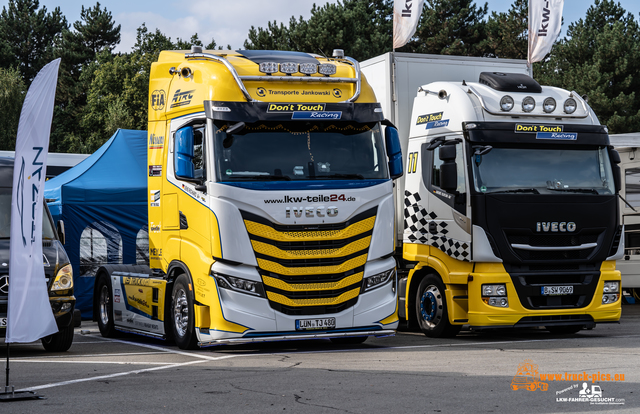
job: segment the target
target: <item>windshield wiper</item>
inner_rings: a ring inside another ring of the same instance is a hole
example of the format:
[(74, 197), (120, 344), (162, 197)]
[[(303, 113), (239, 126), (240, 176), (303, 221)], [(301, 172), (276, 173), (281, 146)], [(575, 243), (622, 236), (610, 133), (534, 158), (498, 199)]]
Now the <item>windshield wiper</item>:
[(520, 188), (516, 189), (512, 189), (495, 191), (491, 191), (492, 194), (499, 193), (527, 193), (540, 194), (538, 190), (535, 188)]
[(364, 176), (360, 174), (348, 174), (334, 173), (336, 174), (324, 175), (319, 175), (315, 176), (315, 179), (364, 179)]
[(566, 192), (587, 193), (595, 194), (599, 194), (597, 190), (592, 188), (591, 189), (587, 188), (546, 188), (551, 191)]

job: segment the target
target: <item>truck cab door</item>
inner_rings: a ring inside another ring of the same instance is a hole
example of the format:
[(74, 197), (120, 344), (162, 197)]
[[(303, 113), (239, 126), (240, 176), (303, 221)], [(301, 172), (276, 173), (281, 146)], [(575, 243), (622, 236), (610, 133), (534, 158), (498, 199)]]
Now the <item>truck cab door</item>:
[[(431, 149), (429, 143), (423, 142), (410, 148), (409, 160), (414, 163), (418, 163), (418, 154), (421, 161), (421, 185), (414, 188), (420, 191), (413, 192), (408, 185), (405, 194), (405, 237), (411, 242), (425, 244), (437, 248), (454, 259), (465, 261), (471, 261), (471, 221), (467, 213), (467, 191), (463, 141), (454, 136), (446, 138), (443, 144)], [(410, 164), (408, 169), (411, 171), (415, 168)]]

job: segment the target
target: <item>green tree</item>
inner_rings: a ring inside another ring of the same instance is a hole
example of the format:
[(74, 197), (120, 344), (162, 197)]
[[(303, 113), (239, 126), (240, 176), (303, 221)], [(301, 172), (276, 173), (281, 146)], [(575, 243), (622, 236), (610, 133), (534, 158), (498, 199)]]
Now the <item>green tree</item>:
[(275, 22), (269, 22), (266, 29), (252, 27), (244, 44), (245, 49), (260, 49), (291, 50), (323, 54), (331, 54), (333, 49), (343, 49), (346, 55), (359, 60), (364, 60), (391, 50), (392, 38), (392, 24), (393, 2), (389, 0), (374, 0), (370, 1), (358, 0), (340, 0), (334, 4), (327, 4), (321, 7), (313, 6), (309, 20), (291, 18), (288, 26)]
[(53, 53), (54, 45), (60, 38), (63, 30), (68, 27), (66, 19), (62, 14), (59, 7), (55, 8), (53, 12), (48, 13), (46, 7), (39, 8), (39, 0), (9, 0), (8, 7), (4, 7), (0, 15), (0, 66), (5, 68), (17, 67), (26, 83), (30, 84), (40, 69), (47, 63), (53, 59)]
[(63, 29), (61, 41), (56, 48), (56, 54), (62, 58), (54, 113), (53, 124), (50, 141), (50, 150), (61, 152), (66, 150), (63, 143), (66, 137), (80, 133), (80, 124), (82, 111), (87, 102), (86, 91), (90, 85), (81, 80), (82, 72), (91, 68), (88, 64), (96, 59), (97, 54), (104, 51), (111, 53), (120, 40), (120, 25), (115, 25), (111, 14), (106, 8), (101, 9), (99, 2), (93, 8), (82, 7), (80, 19), (72, 25), (75, 30)]
[(419, 24), (413, 39), (397, 51), (405, 52), (473, 56), (480, 56), (484, 53), (480, 46), (481, 42), (486, 36), (486, 31), (484, 18), (489, 10), (486, 2), (483, 7), (476, 6), (472, 0), (426, 0)]
[(534, 72), (542, 83), (562, 87), (588, 96), (589, 102), (602, 123), (608, 125), (610, 133), (622, 133), (640, 130), (640, 50), (640, 27), (632, 14), (625, 11), (618, 2), (606, 0), (595, 0), (595, 4), (589, 8), (585, 17), (569, 25), (566, 38), (554, 46), (548, 59), (541, 64), (534, 66)]
[(487, 19), (486, 30), (486, 38), (480, 42), (479, 48), (484, 56), (491, 57), (518, 59), (527, 59), (528, 49), (528, 0), (515, 0), (507, 13), (500, 13), (492, 12), (491, 16)]
[[(149, 89), (149, 76), (152, 63), (156, 61), (162, 50), (180, 50), (189, 49), (192, 44), (203, 45), (197, 35), (193, 35), (188, 42), (178, 39), (176, 43), (157, 29), (152, 33), (144, 24), (137, 29), (136, 42), (131, 52), (114, 56), (106, 49), (99, 53), (96, 61), (89, 63), (83, 70), (80, 79), (87, 86), (87, 103), (83, 110), (80, 124), (82, 133), (70, 134), (65, 138), (64, 145), (70, 152), (92, 153), (107, 141), (118, 128), (133, 129), (146, 129)], [(205, 47), (212, 50), (217, 46), (214, 39)]]
[(22, 106), (26, 92), (26, 87), (20, 73), (17, 68), (10, 68), (8, 69), (0, 68), (0, 113), (3, 113), (0, 117), (0, 150), (14, 150), (15, 146), (20, 115)]

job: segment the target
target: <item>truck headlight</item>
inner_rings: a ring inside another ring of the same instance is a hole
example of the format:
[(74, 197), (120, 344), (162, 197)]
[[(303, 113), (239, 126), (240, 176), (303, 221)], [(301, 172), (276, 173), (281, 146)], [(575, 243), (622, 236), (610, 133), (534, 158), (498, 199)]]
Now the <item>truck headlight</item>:
[(481, 286), (482, 298), (483, 302), (487, 305), (497, 307), (501, 307), (505, 308), (509, 306), (508, 303), (507, 293), (505, 284), (486, 284)]
[(564, 103), (564, 109), (565, 113), (570, 114), (572, 114), (577, 108), (577, 104), (574, 98), (568, 98)]
[[(395, 279), (396, 268), (390, 270), (370, 276), (364, 278), (363, 283), (363, 290), (364, 292), (372, 290), (387, 283), (390, 279)], [(393, 284), (393, 288), (395, 288), (395, 284)]]
[(68, 264), (60, 269), (57, 273), (53, 283), (51, 287), (51, 291), (69, 290), (73, 288), (73, 275), (72, 268), (70, 264)]
[(524, 112), (530, 112), (534, 110), (535, 106), (535, 99), (530, 96), (526, 96), (522, 101), (522, 108)]
[(615, 303), (619, 298), (619, 281), (604, 281), (603, 291), (602, 304), (608, 304)]
[(549, 97), (544, 100), (543, 105), (543, 111), (546, 113), (552, 113), (556, 108), (556, 102), (554, 98), (550, 97)]
[(213, 275), (219, 287), (221, 288), (261, 297), (265, 297), (264, 287), (261, 282), (254, 281), (216, 273), (213, 274)]
[(506, 95), (501, 98), (500, 102), (500, 106), (502, 110), (507, 112), (512, 110), (514, 106), (514, 102), (513, 98), (508, 95)]

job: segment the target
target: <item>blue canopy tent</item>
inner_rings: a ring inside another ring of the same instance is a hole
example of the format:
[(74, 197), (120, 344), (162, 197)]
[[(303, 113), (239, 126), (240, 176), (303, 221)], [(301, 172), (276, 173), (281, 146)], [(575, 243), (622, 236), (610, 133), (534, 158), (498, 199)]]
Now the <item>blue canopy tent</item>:
[(96, 271), (100, 265), (108, 263), (139, 264), (148, 264), (147, 195), (147, 131), (118, 130), (102, 147), (79, 164), (45, 183), (45, 197), (55, 221), (64, 220), (66, 236), (65, 249), (69, 256), (73, 268), (76, 308), (81, 310), (83, 318), (92, 318), (93, 291)]

